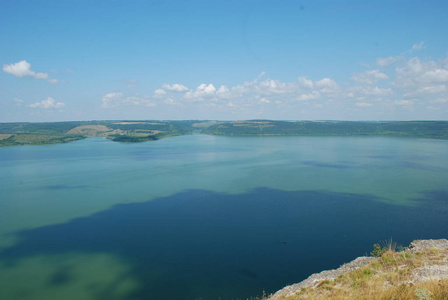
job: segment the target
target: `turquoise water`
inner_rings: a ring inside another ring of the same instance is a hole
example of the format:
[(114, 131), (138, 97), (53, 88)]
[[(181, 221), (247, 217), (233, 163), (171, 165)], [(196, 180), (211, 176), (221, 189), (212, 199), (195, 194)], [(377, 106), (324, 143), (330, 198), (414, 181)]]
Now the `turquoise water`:
[(373, 243), (391, 238), (405, 245), (417, 238), (447, 238), (448, 231), (448, 141), (435, 140), (371, 137), (224, 137), (192, 135), (139, 144), (121, 144), (94, 138), (63, 145), (0, 148), (0, 299), (240, 299), (272, 292), (286, 285), (302, 280), (314, 272), (334, 267), (371, 251)]

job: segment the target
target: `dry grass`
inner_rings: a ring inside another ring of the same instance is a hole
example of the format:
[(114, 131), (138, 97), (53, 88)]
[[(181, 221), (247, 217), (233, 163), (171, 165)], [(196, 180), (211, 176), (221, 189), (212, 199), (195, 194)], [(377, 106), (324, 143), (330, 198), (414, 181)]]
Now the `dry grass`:
[(107, 127), (108, 126), (100, 125), (81, 125), (83, 126), (78, 126), (69, 130), (67, 133), (68, 134), (83, 134), (91, 136), (95, 136), (98, 132), (105, 132), (113, 130)]
[(448, 278), (438, 278), (428, 279), (428, 277), (422, 277), (419, 271), (431, 269), (431, 266), (448, 265), (448, 249), (443, 250), (432, 248), (421, 252), (413, 253), (407, 250), (402, 252), (398, 252), (389, 250), (382, 254), (381, 259), (355, 271), (343, 274), (334, 280), (325, 280), (312, 287), (305, 288), (300, 291), (296, 295), (283, 298), (288, 300), (307, 299), (412, 299), (425, 300), (448, 299)]
[(164, 125), (167, 123), (162, 123), (146, 122), (116, 122), (111, 124), (127, 125), (141, 124), (154, 125)]
[(6, 139), (10, 137), (11, 136), (13, 135), (11, 134), (0, 134), (0, 140)]

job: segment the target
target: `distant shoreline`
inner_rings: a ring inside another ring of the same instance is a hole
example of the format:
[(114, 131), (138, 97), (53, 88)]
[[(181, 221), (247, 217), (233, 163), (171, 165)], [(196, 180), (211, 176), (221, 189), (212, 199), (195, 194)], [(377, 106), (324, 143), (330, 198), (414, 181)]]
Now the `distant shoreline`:
[(386, 122), (376, 121), (285, 121), (263, 120), (231, 121), (212, 121), (208, 120), (202, 121), (193, 120), (185, 121), (132, 121), (127, 120), (123, 121), (87, 121), (40, 123), (0, 123), (0, 146), (41, 145), (61, 144), (84, 139), (90, 137), (104, 137), (116, 142), (135, 143), (153, 141), (169, 137), (187, 135), (198, 133), (202, 134), (226, 136), (379, 136), (442, 139), (448, 139), (448, 121), (390, 121)]

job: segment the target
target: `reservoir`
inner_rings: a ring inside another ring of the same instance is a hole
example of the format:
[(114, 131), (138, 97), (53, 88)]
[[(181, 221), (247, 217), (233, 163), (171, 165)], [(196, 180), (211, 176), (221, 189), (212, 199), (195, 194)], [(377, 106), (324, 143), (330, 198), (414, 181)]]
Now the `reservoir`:
[(106, 300), (143, 299), (245, 299), (272, 293), (287, 285), (301, 281), (313, 273), (332, 268), (371, 252), (373, 244), (390, 239), (406, 247), (414, 239), (448, 238), (448, 140), (440, 140), (382, 137), (301, 137), (295, 136), (235, 137), (190, 135), (143, 143), (129, 144), (112, 142), (102, 138), (92, 138), (68, 144), (0, 148), (0, 299), (35, 300), (60, 299)]

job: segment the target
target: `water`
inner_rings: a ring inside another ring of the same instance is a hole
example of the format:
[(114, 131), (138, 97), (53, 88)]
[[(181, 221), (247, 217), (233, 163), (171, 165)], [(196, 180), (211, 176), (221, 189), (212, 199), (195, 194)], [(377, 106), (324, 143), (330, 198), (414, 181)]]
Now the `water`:
[(0, 299), (242, 299), (276, 291), (285, 285), (303, 280), (312, 273), (338, 266), (372, 250), (372, 244), (391, 238), (404, 245), (417, 238), (448, 238), (448, 141), (373, 137), (223, 137), (192, 135), (139, 144), (121, 144), (102, 139), (90, 139), (63, 145), (0, 148)]

